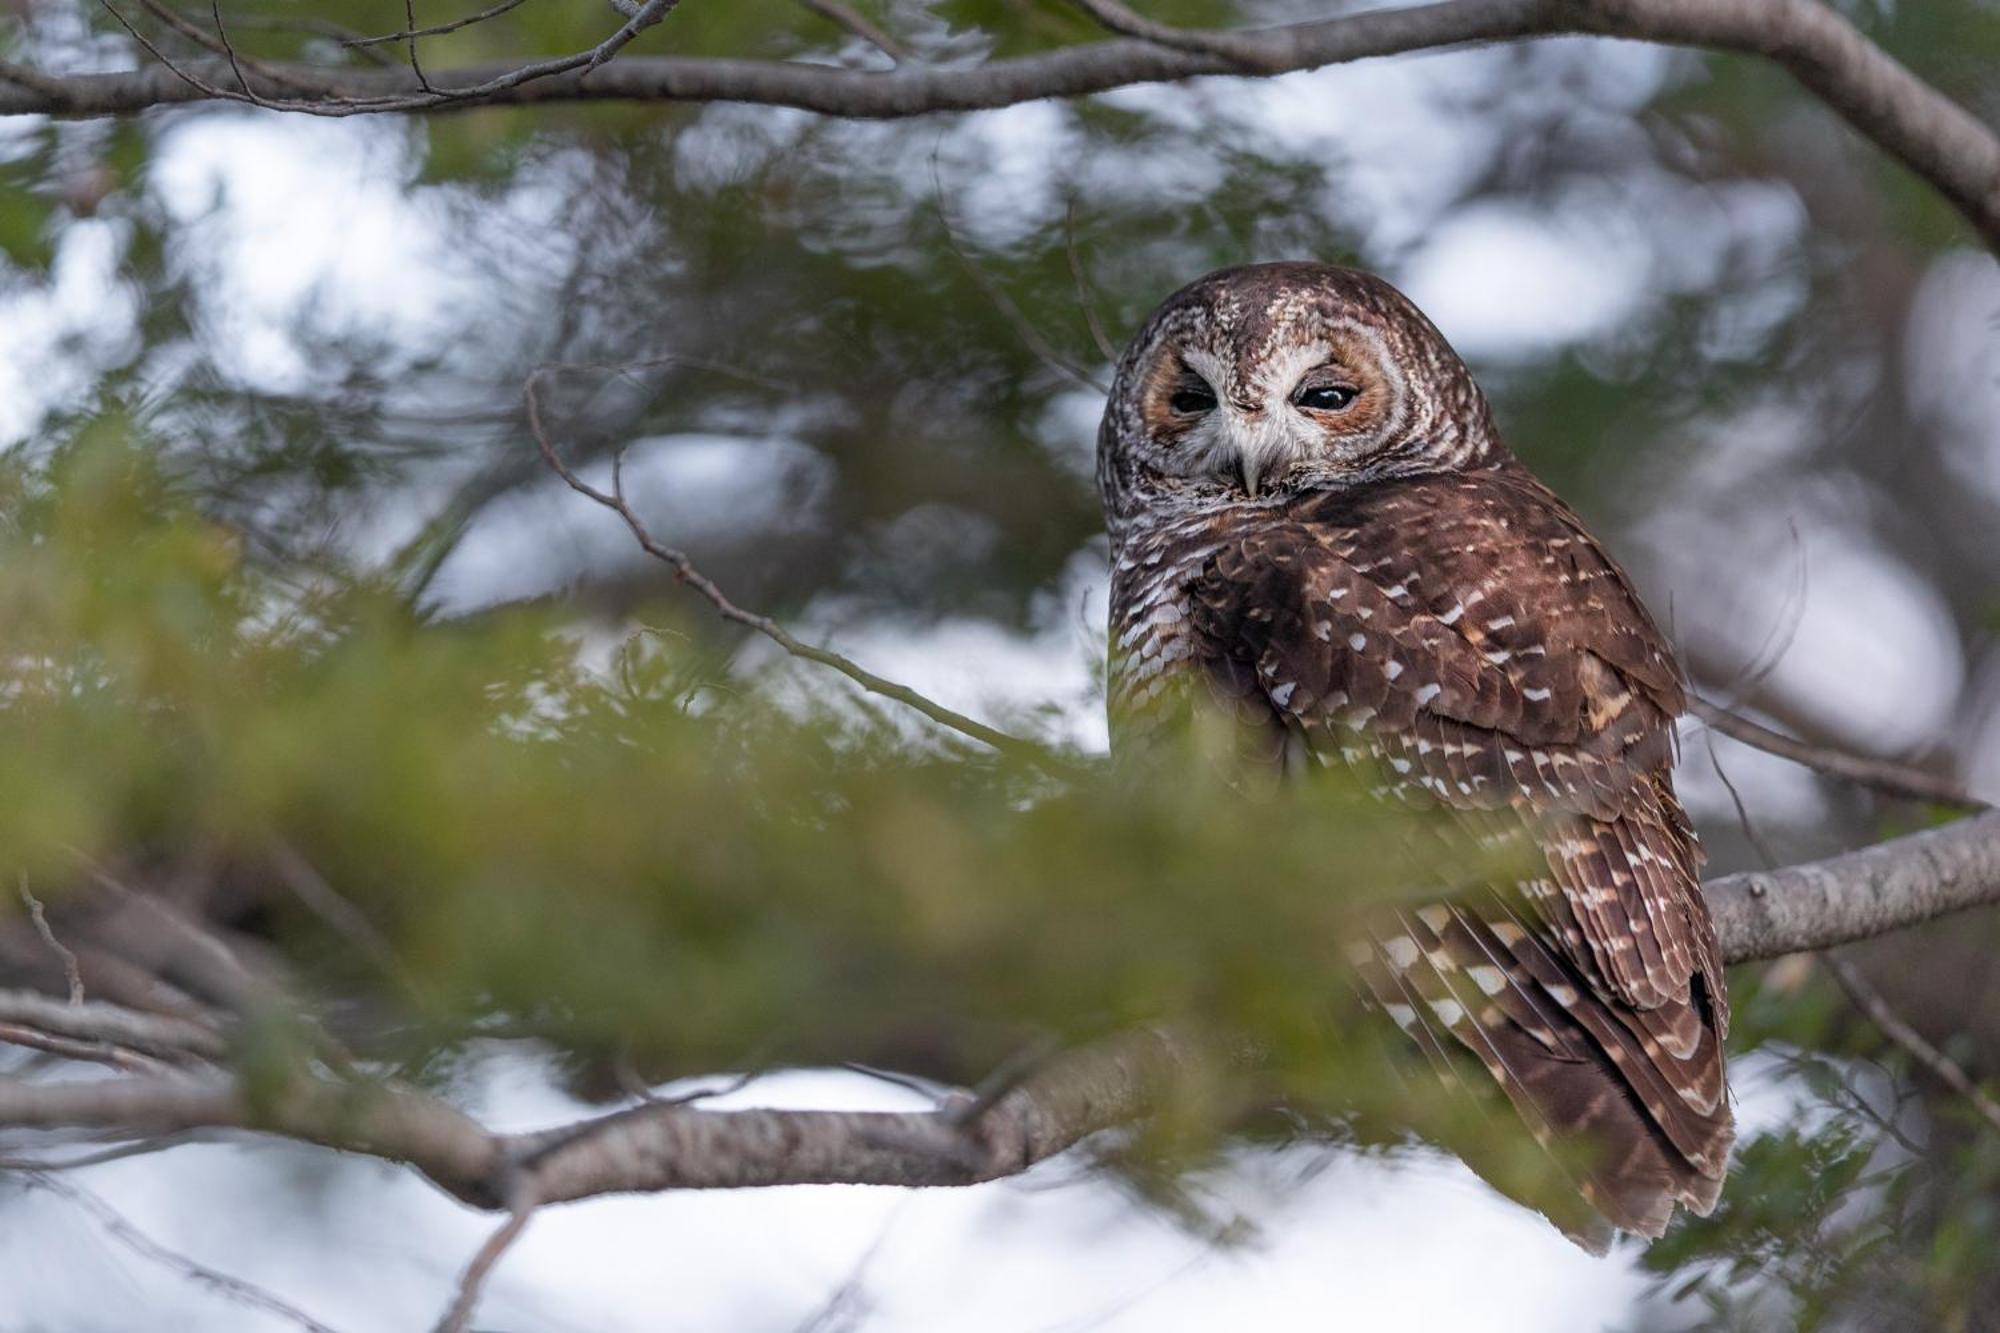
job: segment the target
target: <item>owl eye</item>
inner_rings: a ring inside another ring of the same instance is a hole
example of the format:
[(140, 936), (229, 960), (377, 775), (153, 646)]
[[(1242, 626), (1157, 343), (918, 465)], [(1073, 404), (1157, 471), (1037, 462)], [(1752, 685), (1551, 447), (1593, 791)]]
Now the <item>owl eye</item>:
[(1359, 391), (1351, 386), (1339, 385), (1317, 385), (1303, 389), (1296, 394), (1294, 401), (1300, 407), (1320, 411), (1337, 411), (1345, 409), (1358, 397)]
[(1213, 392), (1204, 386), (1186, 386), (1174, 391), (1168, 402), (1174, 412), (1186, 415), (1199, 415), (1213, 410), (1217, 405), (1217, 399)]

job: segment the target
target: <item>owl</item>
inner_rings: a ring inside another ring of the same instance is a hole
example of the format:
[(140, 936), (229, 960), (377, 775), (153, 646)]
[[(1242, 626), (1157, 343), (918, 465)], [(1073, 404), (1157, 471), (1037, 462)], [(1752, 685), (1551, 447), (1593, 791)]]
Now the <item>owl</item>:
[(1657, 1237), (1679, 1204), (1706, 1215), (1718, 1197), (1734, 1132), (1721, 1046), (1729, 1019), (1724, 974), (1698, 880), (1702, 852), (1670, 782), (1683, 680), (1668, 645), (1619, 568), (1569, 508), (1508, 453), (1469, 371), (1435, 327), (1398, 290), (1368, 274), (1312, 263), (1271, 263), (1217, 271), (1169, 297), (1122, 355), (1100, 430), (1096, 471), (1112, 549), (1109, 705), (1115, 751), (1141, 750), (1195, 699), (1241, 721), (1253, 752), (1280, 774), (1306, 763), (1362, 769), (1383, 798), (1436, 808), (1480, 837), (1525, 837), (1533, 851), (1519, 881), (1458, 889), (1424, 905), (1390, 910), (1349, 952), (1368, 999), (1441, 1062), (1478, 1061), (1497, 1081), (1532, 1134), (1560, 1161), (1591, 1225), (1566, 1228), (1588, 1243), (1610, 1227)]

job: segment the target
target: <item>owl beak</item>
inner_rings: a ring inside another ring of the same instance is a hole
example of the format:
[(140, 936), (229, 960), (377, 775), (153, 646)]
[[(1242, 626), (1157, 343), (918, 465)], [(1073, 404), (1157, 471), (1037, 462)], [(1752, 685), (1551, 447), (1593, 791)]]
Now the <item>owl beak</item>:
[(1263, 460), (1252, 454), (1246, 453), (1239, 457), (1239, 470), (1242, 483), (1247, 495), (1253, 499), (1258, 496), (1263, 469)]
[(1234, 470), (1248, 496), (1255, 499), (1269, 480), (1284, 473), (1291, 461), (1292, 445), (1283, 432), (1282, 424), (1273, 414), (1254, 407), (1237, 406), (1227, 417), (1226, 438), (1234, 455)]

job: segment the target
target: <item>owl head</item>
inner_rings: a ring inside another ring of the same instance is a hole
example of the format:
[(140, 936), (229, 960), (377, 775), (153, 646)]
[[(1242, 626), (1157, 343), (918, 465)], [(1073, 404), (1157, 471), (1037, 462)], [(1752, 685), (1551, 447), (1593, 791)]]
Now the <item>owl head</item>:
[(1461, 360), (1434, 327), (1402, 293), (1372, 275), (1313, 262), (1247, 265), (1213, 272), (1173, 294), (1155, 311), (1121, 358), (1099, 435), (1098, 472), (1107, 512), (1114, 526), (1144, 511), (1204, 509), (1230, 503), (1276, 504), (1301, 491), (1348, 487), (1374, 480), (1483, 466), (1503, 457), (1487, 405)]

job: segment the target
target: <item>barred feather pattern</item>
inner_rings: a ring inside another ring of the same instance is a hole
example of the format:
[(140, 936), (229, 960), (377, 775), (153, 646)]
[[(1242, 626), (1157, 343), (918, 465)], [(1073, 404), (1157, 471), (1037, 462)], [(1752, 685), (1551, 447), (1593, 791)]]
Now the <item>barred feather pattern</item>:
[(1119, 747), (1161, 725), (1190, 687), (1261, 733), (1274, 760), (1290, 746), (1326, 764), (1357, 764), (1378, 777), (1382, 797), (1444, 808), (1489, 835), (1529, 832), (1546, 857), (1545, 875), (1391, 916), (1354, 949), (1354, 963), (1375, 1003), (1435, 1055), (1459, 1048), (1491, 1072), (1540, 1142), (1589, 1146), (1576, 1190), (1612, 1226), (1658, 1236), (1678, 1203), (1705, 1215), (1716, 1203), (1734, 1133), (1721, 1048), (1729, 1015), (1722, 968), (1699, 886), (1700, 848), (1672, 789), (1673, 720), (1685, 707), (1680, 671), (1622, 572), (1566, 505), (1502, 453), (1467, 469), (1136, 515), (1115, 527), (1109, 707)]

